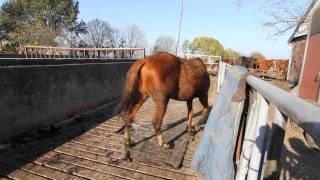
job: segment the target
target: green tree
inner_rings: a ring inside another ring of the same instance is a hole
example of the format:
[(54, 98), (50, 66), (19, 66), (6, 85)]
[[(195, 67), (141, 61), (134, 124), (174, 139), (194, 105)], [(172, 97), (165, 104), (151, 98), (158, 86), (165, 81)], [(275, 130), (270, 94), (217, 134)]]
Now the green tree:
[(226, 54), (222, 45), (219, 41), (211, 37), (206, 37), (202, 36), (204, 37), (198, 37), (193, 40), (191, 44), (191, 52), (194, 53), (198, 53), (210, 55), (216, 55), (224, 57), (226, 56)]
[[(9, 42), (9, 44), (17, 47), (26, 45), (29, 43), (43, 45), (55, 45), (54, 39), (61, 33), (63, 29), (78, 33), (82, 33), (85, 32), (85, 24), (77, 21), (77, 16), (79, 13), (79, 2), (76, 0), (35, 0), (31, 2), (28, 0), (10, 0), (3, 3), (0, 10), (0, 40), (5, 40)], [(29, 34), (32, 36), (25, 37), (24, 36)], [(39, 39), (39, 35), (42, 34)]]

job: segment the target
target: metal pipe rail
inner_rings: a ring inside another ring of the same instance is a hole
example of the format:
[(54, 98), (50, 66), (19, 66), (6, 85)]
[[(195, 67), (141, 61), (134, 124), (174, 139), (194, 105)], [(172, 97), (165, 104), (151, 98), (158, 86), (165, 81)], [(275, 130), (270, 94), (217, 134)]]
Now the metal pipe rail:
[[(242, 154), (238, 165), (237, 180), (252, 179), (278, 179), (280, 171), (280, 157), (284, 139), (287, 120), (289, 118), (295, 122), (314, 138), (315, 141), (319, 146), (320, 142), (320, 108), (298, 97), (294, 96), (271, 84), (253, 76), (250, 75), (246, 77), (246, 81), (249, 86), (255, 90), (256, 97), (255, 101), (249, 111), (249, 118), (247, 118), (247, 126), (242, 148)], [(274, 118), (268, 121), (270, 103), (275, 106)]]
[(255, 89), (271, 103), (272, 103), (283, 113), (289, 118), (296, 122), (300, 126), (308, 133), (313, 137), (317, 144), (320, 144), (320, 109), (319, 107), (300, 98), (292, 95), (285, 91), (253, 76), (248, 76), (246, 79), (248, 84)]
[(47, 59), (45, 58), (54, 59), (137, 59), (144, 58), (145, 56), (145, 48), (73, 48), (57, 47), (35, 46), (25, 46), (25, 55), (28, 60), (28, 58), (37, 59)]
[[(237, 132), (240, 137), (245, 137), (237, 143), (240, 144), (241, 150), (239, 151), (235, 149), (237, 156), (237, 170), (235, 179), (239, 180), (250, 179), (278, 179), (280, 168), (280, 157), (284, 139), (287, 120), (289, 118), (294, 121), (308, 133), (315, 141), (318, 146), (320, 145), (320, 107), (319, 107), (300, 98), (292, 95), (285, 91), (271, 84), (249, 74), (246, 78), (246, 82), (251, 88), (253, 91), (246, 100), (250, 100), (251, 104), (241, 113), (249, 113), (242, 123), (246, 124), (243, 130)], [(229, 65), (221, 61), (218, 76), (218, 91), (225, 80), (224, 76)], [(271, 104), (275, 106), (273, 117), (270, 120), (270, 111), (269, 111)]]

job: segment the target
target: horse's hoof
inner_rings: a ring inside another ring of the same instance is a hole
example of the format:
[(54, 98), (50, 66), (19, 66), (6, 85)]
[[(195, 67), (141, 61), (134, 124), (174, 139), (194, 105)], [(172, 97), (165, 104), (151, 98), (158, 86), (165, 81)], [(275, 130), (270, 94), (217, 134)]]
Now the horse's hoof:
[(134, 146), (135, 144), (135, 142), (134, 142), (130, 140), (131, 141), (124, 142), (125, 146), (126, 147), (130, 148)]
[(123, 126), (114, 132), (117, 134), (123, 134), (124, 132), (125, 126)]
[(194, 126), (194, 133), (196, 133), (200, 131), (201, 130), (201, 126), (202, 125), (198, 124)]
[(195, 132), (195, 128), (193, 127), (189, 128), (187, 128), (187, 131), (190, 136), (194, 136)]
[(172, 148), (170, 144), (166, 143), (164, 143), (163, 146), (165, 149), (171, 149)]
[(132, 162), (132, 157), (131, 159), (130, 152), (128, 151), (126, 151), (120, 159), (125, 161)]

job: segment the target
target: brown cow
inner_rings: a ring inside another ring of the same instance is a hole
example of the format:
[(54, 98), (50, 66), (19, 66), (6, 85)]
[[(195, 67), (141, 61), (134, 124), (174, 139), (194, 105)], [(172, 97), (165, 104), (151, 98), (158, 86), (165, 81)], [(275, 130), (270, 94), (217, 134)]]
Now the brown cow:
[(257, 68), (260, 70), (269, 70), (270, 66), (271, 68), (273, 64), (273, 62), (269, 60), (261, 59), (262, 60), (258, 60), (256, 61), (257, 65)]
[(288, 61), (286, 60), (278, 60), (274, 61), (274, 66), (281, 75), (284, 75), (285, 73), (286, 71), (287, 73)]
[(234, 64), (237, 65), (238, 65), (251, 69), (255, 69), (256, 67), (256, 59), (251, 57), (241, 56), (240, 57), (234, 60)]
[(277, 75), (278, 73), (279, 78), (283, 79), (287, 78), (286, 77), (285, 78), (288, 66), (288, 61), (286, 60), (272, 60), (273, 64), (273, 68), (277, 70)]

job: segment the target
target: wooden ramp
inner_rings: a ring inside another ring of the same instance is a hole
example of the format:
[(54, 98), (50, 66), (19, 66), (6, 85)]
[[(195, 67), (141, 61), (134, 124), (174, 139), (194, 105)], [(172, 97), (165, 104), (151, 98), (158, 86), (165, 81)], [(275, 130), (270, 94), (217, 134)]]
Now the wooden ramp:
[[(197, 144), (201, 136), (201, 132), (196, 135), (194, 140), (189, 143), (185, 144), (187, 136), (184, 132), (187, 124), (186, 119), (187, 111), (186, 102), (170, 101), (162, 129), (164, 132), (165, 141), (171, 141), (175, 143), (175, 148), (168, 153), (164, 151), (155, 150), (160, 154), (152, 154), (150, 147), (157, 147), (152, 145), (154, 132), (151, 126), (151, 119), (153, 106), (151, 100), (148, 100), (139, 112), (133, 125), (133, 130), (132, 134), (134, 142), (138, 143), (133, 150), (138, 152), (143, 159), (136, 158), (131, 162), (119, 160), (123, 154), (122, 135), (114, 132), (122, 126), (122, 122), (116, 116), (112, 116), (113, 110), (115, 103), (108, 104), (74, 118), (74, 122), (56, 129), (47, 129), (42, 132), (21, 137), (7, 146), (0, 146), (0, 178), (7, 179), (107, 179), (201, 179), (200, 175), (190, 171), (190, 163)], [(214, 99), (215, 89), (215, 79), (211, 79), (211, 88), (209, 102), (211, 106)], [(182, 164), (180, 168), (174, 168), (168, 164), (178, 162), (171, 157), (177, 158), (180, 154), (182, 160)], [(199, 112), (202, 107), (198, 100), (194, 100), (195, 116), (199, 116)]]

